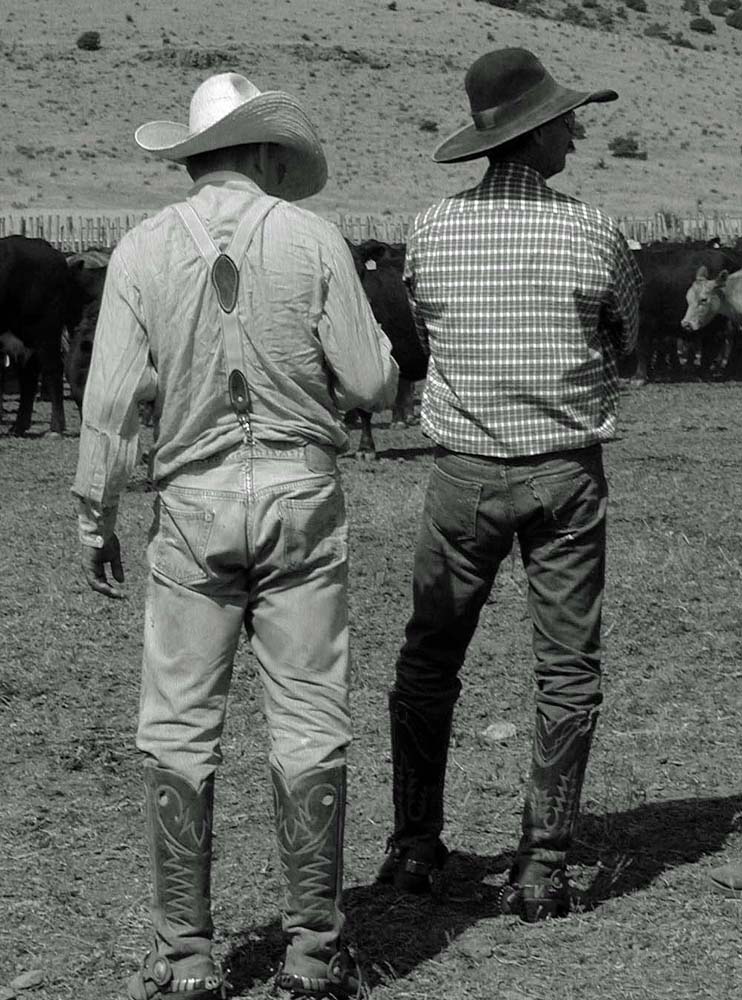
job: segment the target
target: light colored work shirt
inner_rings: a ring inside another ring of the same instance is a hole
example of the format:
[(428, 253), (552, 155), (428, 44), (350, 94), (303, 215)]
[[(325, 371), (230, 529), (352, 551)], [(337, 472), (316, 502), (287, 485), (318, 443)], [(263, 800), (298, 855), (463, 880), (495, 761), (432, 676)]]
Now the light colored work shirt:
[(421, 430), (439, 444), (453, 451), (507, 458), (586, 447), (614, 436), (619, 387), (616, 355), (633, 350), (636, 343), (641, 276), (618, 226), (599, 210), (551, 189), (538, 172), (523, 164), (508, 162), (490, 167), (479, 185), (436, 204), (416, 218), (408, 239), (405, 273), (418, 332), (431, 353), (421, 415)]
[[(84, 399), (78, 466), (72, 490), (80, 499), (80, 535), (82, 542), (100, 547), (113, 533), (118, 499), (136, 462), (139, 430), (138, 403), (155, 402), (155, 439), (149, 462), (154, 481), (167, 479), (185, 465), (233, 448), (243, 440), (243, 431), (230, 404), (218, 302), (207, 265), (172, 205), (127, 233), (114, 250), (108, 269)], [(237, 309), (244, 315), (249, 308), (256, 356), (282, 372), (282, 400), (254, 398), (250, 420), (253, 437), (261, 443), (300, 446), (311, 442), (344, 451), (349, 443), (338, 411), (383, 409), (393, 404), (399, 376), (388, 339), (374, 319), (345, 241), (336, 226), (293, 204), (280, 201), (267, 216), (247, 252), (241, 268)], [(241, 217), (262, 191), (249, 179), (230, 171), (203, 176), (187, 195), (219, 250), (224, 252)]]

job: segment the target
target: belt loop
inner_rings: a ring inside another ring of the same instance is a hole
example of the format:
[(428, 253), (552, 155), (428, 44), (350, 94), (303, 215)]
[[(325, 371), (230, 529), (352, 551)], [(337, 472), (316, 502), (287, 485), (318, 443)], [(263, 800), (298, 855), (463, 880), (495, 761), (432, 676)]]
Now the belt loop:
[(309, 471), (316, 473), (325, 473), (330, 474), (334, 472), (336, 468), (336, 454), (334, 450), (324, 446), (310, 443), (304, 446), (304, 454), (305, 462)]

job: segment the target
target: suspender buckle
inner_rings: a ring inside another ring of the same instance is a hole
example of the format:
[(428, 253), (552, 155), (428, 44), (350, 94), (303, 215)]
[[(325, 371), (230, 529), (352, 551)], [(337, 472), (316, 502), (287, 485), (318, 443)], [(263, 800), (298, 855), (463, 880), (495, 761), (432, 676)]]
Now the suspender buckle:
[(230, 400), (233, 408), (237, 414), (249, 412), (249, 391), (247, 382), (243, 373), (238, 369), (234, 369), (230, 372), (228, 383)]

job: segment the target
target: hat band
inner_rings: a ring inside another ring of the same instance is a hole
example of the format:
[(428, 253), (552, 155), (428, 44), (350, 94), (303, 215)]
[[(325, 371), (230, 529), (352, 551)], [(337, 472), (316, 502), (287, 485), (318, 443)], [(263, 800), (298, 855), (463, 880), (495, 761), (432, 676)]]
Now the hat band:
[(524, 113), (532, 110), (540, 104), (545, 103), (559, 93), (560, 89), (549, 73), (545, 72), (544, 77), (533, 86), (509, 102), (478, 111), (472, 111), (471, 117), (476, 128), (481, 131), (488, 130), (499, 124), (501, 120), (511, 118), (516, 114)]

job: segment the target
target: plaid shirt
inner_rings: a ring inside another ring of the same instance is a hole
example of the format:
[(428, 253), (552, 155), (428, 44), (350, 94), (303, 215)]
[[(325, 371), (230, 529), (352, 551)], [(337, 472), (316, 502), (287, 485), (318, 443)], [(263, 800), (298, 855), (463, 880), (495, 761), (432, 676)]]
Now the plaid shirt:
[(416, 217), (407, 245), (405, 275), (419, 336), (431, 352), (421, 418), (423, 433), (452, 451), (500, 457), (514, 457), (585, 447), (614, 436), (618, 393), (617, 353), (632, 351), (636, 344), (641, 276), (621, 232), (603, 212), (549, 188), (539, 173), (523, 164), (508, 162), (491, 167), (479, 185), (442, 201)]

